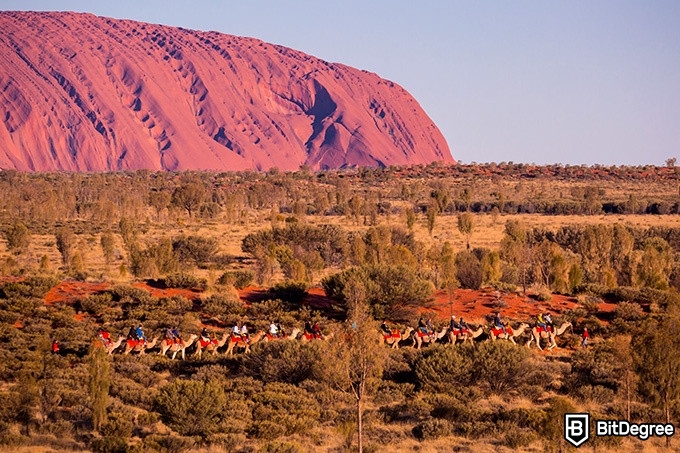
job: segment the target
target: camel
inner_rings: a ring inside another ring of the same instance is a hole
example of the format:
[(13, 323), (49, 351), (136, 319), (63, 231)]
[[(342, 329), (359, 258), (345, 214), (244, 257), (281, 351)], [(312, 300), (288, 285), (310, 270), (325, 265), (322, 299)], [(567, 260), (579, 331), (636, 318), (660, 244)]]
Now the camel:
[(186, 348), (190, 347), (197, 339), (199, 335), (192, 334), (187, 341), (182, 340), (180, 343), (176, 343), (172, 340), (168, 340), (166, 339), (161, 342), (159, 355), (164, 355), (169, 351), (173, 353), (171, 359), (173, 361), (178, 352), (181, 352), (181, 356), (183, 361), (185, 358), (185, 352)]
[[(298, 328), (293, 328), (293, 329), (290, 334), (284, 337), (275, 337), (270, 334), (271, 333), (266, 333), (261, 339), (261, 341), (266, 341), (287, 340), (291, 340), (296, 339), (299, 334), (301, 330)], [(251, 343), (252, 345), (252, 340)]]
[(322, 341), (327, 341), (334, 337), (334, 333), (331, 333), (327, 335), (325, 335), (321, 334), (319, 337), (315, 337), (313, 334), (309, 334), (305, 332), (303, 332), (299, 339), (300, 341), (305, 342), (311, 341), (317, 339), (324, 340)]
[(421, 349), (422, 345), (425, 344), (433, 343), (439, 340), (445, 336), (449, 326), (445, 326), (439, 333), (436, 332), (432, 334), (423, 335), (421, 336), (419, 331), (417, 330), (413, 332), (414, 340), (414, 347), (417, 349)]
[(474, 339), (480, 336), (483, 332), (483, 327), (480, 326), (477, 330), (473, 331), (469, 328), (462, 331), (460, 329), (450, 330), (448, 332), (448, 337), (452, 345), (455, 345), (457, 341), (465, 344), (465, 341), (469, 341), (470, 343), (474, 343)]
[(531, 337), (525, 346), (530, 347), (531, 341), (535, 341), (539, 349), (542, 350), (540, 343), (541, 338), (545, 339), (549, 339), (549, 345), (548, 350), (549, 350), (557, 346), (555, 339), (558, 336), (563, 334), (568, 328), (572, 327), (572, 324), (569, 322), (565, 322), (558, 328), (550, 332), (543, 331), (539, 332), (537, 327), (533, 327), (531, 331), (532, 334)]
[[(232, 341), (231, 335), (227, 340), (227, 349), (225, 353), (226, 355), (231, 356), (233, 355), (235, 349), (239, 348), (244, 349), (244, 353), (246, 354), (250, 352), (250, 347), (254, 344), (261, 340), (266, 340), (266, 335), (264, 331), (259, 331), (249, 337), (249, 341), (245, 342), (241, 340), (242, 341)], [(285, 338), (288, 339), (288, 337)]]
[(139, 355), (143, 355), (146, 349), (150, 349), (154, 347), (158, 341), (159, 337), (155, 336), (151, 341), (146, 343), (136, 340), (128, 339), (125, 343), (125, 349), (123, 353), (124, 355), (128, 355), (131, 352), (139, 352)]
[(201, 339), (196, 342), (196, 350), (193, 356), (197, 356), (200, 358), (204, 349), (207, 352), (211, 352), (215, 355), (218, 349), (224, 346), (227, 342), (231, 334), (229, 331), (225, 331), (221, 339), (216, 342), (210, 341), (206, 343), (205, 341)]
[(503, 332), (501, 328), (492, 327), (489, 332), (489, 336), (490, 340), (494, 341), (497, 339), (510, 340), (513, 344), (517, 344), (514, 338), (519, 338), (530, 326), (526, 323), (521, 323), (517, 329), (513, 329), (508, 325), (506, 328), (507, 334)]
[(125, 336), (120, 336), (116, 342), (111, 343), (107, 343), (105, 342), (99, 337), (96, 339), (103, 343), (103, 345), (107, 352), (107, 355), (112, 355), (115, 350), (125, 341)]
[(392, 336), (387, 336), (385, 332), (381, 332), (382, 343), (390, 346), (394, 349), (399, 349), (399, 341), (404, 341), (410, 337), (414, 329), (408, 326), (402, 334), (398, 329), (392, 330)]

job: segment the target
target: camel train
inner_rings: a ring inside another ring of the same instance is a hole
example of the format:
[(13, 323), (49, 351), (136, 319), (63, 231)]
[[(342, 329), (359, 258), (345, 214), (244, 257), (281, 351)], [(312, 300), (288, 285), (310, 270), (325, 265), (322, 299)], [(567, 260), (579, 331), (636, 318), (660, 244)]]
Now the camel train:
[[(101, 342), (108, 356), (119, 350), (124, 356), (134, 353), (141, 355), (154, 348), (158, 348), (158, 355), (169, 356), (173, 360), (178, 356), (184, 360), (192, 347), (192, 356), (201, 359), (203, 352), (217, 355), (219, 350), (223, 350), (226, 356), (232, 356), (236, 353), (249, 353), (252, 346), (259, 342), (290, 340), (297, 340), (307, 342), (317, 339), (328, 340), (333, 337), (333, 333), (326, 335), (304, 331), (301, 335), (301, 329), (295, 327), (289, 334), (276, 336), (262, 330), (247, 336), (236, 335), (226, 330), (220, 338), (207, 338), (203, 331), (201, 335), (192, 334), (185, 340), (165, 337), (161, 340), (157, 335), (150, 341), (121, 336), (115, 342), (111, 340), (105, 329), (100, 329), (97, 339)], [(483, 340), (484, 333), (487, 341), (509, 341), (517, 345), (524, 334), (529, 331), (529, 340), (525, 343), (528, 348), (534, 341), (539, 350), (543, 350), (541, 340), (547, 341), (546, 349), (551, 350), (557, 346), (556, 338), (571, 328), (573, 333), (572, 323), (566, 322), (557, 328), (532, 327), (524, 322), (514, 329), (509, 323), (504, 325), (505, 329), (493, 325), (487, 328), (480, 326), (475, 329), (468, 327), (458, 328), (444, 327), (439, 331), (420, 328), (407, 327), (403, 330), (386, 328), (384, 323), (379, 339), (381, 343), (395, 349), (408, 344), (418, 350), (425, 346), (438, 343), (456, 344)]]

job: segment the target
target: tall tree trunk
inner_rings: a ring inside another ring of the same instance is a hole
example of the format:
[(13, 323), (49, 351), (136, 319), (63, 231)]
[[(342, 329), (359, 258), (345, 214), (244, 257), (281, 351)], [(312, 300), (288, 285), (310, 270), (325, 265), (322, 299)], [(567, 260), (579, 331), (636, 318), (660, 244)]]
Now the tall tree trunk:
[(359, 448), (359, 453), (363, 453), (364, 446), (362, 437), (363, 433), (363, 426), (361, 418), (361, 398), (357, 398), (357, 433)]
[(358, 449), (358, 453), (363, 453), (362, 430), (362, 411), (361, 398), (357, 398), (357, 417)]

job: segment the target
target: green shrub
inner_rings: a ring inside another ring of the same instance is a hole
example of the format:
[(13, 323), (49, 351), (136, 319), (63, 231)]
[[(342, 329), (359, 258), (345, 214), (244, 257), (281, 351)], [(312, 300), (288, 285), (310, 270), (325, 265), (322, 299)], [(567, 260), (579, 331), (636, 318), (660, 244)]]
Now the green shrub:
[(198, 278), (191, 274), (187, 273), (177, 273), (166, 276), (163, 280), (163, 283), (166, 287), (171, 288), (179, 288), (196, 289), (205, 290), (207, 287), (207, 280), (203, 278)]
[(412, 430), (412, 432), (415, 438), (422, 441), (435, 439), (447, 436), (452, 433), (452, 426), (447, 420), (439, 419), (429, 419), (415, 426)]
[(112, 296), (109, 292), (101, 294), (94, 294), (86, 297), (80, 300), (80, 305), (83, 310), (87, 312), (96, 316), (100, 315), (110, 306), (112, 301)]
[(266, 382), (282, 382), (296, 384), (308, 379), (320, 379), (323, 374), (322, 368), (324, 364), (324, 349), (327, 345), (318, 341), (307, 344), (297, 341), (273, 341), (275, 342), (259, 343), (254, 346), (248, 359), (243, 364), (243, 369), (245, 374)]
[(164, 453), (181, 453), (191, 451), (197, 442), (191, 437), (186, 437), (171, 435), (152, 435), (145, 438), (143, 443), (144, 451), (154, 451)]
[(260, 452), (265, 453), (302, 453), (306, 451), (304, 448), (297, 443), (293, 442), (285, 441), (274, 441), (267, 443), (264, 447), (260, 449)]
[(119, 437), (103, 437), (94, 439), (90, 443), (89, 447), (93, 453), (127, 453), (127, 440)]
[(240, 290), (252, 284), (254, 280), (254, 272), (247, 270), (239, 270), (235, 271), (227, 271), (217, 280), (217, 284), (224, 285), (232, 285), (236, 288)]
[(274, 287), (270, 288), (269, 292), (272, 299), (278, 299), (296, 306), (300, 305), (307, 293), (307, 286), (305, 282), (286, 281), (275, 285)]
[(224, 421), (229, 415), (229, 409), (225, 392), (221, 386), (212, 382), (205, 383), (201, 381), (177, 379), (171, 383), (160, 388), (155, 402), (157, 410), (166, 424), (182, 435), (195, 436), (205, 436), (219, 431)]
[(205, 299), (201, 300), (201, 310), (205, 313), (211, 316), (224, 317), (240, 317), (245, 313), (246, 309), (244, 305), (240, 300), (228, 297), (222, 294), (215, 294)]

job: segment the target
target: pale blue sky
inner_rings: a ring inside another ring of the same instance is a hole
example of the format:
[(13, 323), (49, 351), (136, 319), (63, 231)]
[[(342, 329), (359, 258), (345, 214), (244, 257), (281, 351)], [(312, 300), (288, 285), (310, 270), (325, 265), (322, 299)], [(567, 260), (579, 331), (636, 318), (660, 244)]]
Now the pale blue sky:
[(663, 164), (668, 157), (680, 157), (680, 0), (623, 0), (507, 1), (468, 0), (464, 1), (362, 0), (331, 1), (131, 0), (86, 1), (0, 0), (0, 9), (85, 11), (105, 16), (248, 36), (298, 49), (323, 59), (372, 71), (405, 87), (420, 103), (445, 135), (454, 157), (464, 162), (503, 162), (586, 164)]

